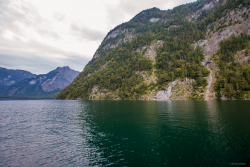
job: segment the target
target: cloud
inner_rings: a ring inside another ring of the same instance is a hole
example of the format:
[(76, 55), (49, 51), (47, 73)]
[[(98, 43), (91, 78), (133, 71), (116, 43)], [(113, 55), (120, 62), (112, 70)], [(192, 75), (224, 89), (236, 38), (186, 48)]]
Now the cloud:
[[(23, 53), (19, 53), (11, 51), (5, 51), (5, 52), (1, 50), (0, 57), (1, 61), (0, 62), (0, 67), (4, 67), (10, 69), (20, 69), (29, 71), (36, 74), (45, 74), (59, 66), (61, 67), (64, 66), (69, 66), (70, 68), (81, 72), (86, 64), (87, 64), (89, 60), (79, 56), (66, 56), (65, 58), (51, 59), (47, 57), (42, 57), (35, 54), (29, 53), (31, 54)], [(57, 64), (56, 66), (54, 65)]]
[(40, 57), (39, 59), (36, 55), (29, 55), (26, 53), (19, 53), (11, 52), (9, 53), (4, 53), (6, 54), (1, 53), (0, 56), (1, 59), (0, 66), (3, 67), (10, 69), (20, 69), (29, 71), (33, 73), (39, 74), (43, 74), (48, 72), (49, 71), (45, 69), (53, 69), (54, 67), (54, 62), (48, 59)]
[(62, 38), (60, 37), (61, 36), (57, 34), (59, 33), (49, 31), (45, 29), (41, 29), (37, 31), (40, 32), (38, 33), (46, 38), (49, 38), (47, 37), (52, 38), (53, 38), (57, 40)]
[(116, 9), (119, 9), (120, 5), (120, 3), (118, 6), (114, 6), (111, 4), (107, 4), (105, 8), (106, 8), (107, 12), (107, 25), (109, 25), (109, 28), (112, 29), (116, 26), (124, 22), (126, 22), (130, 20), (131, 16), (128, 17), (130, 18), (126, 18), (126, 13), (123, 9), (119, 10)]
[(124, 22), (128, 21), (141, 11), (149, 8), (156, 7), (163, 9), (167, 9), (188, 2), (181, 0), (174, 1), (166, 0), (143, 0), (97, 0), (93, 1), (71, 0), (19, 0), (0, 0), (0, 66), (13, 69), (20, 68), (35, 73), (46, 73), (54, 69), (59, 66), (69, 66), (76, 70), (82, 70), (86, 64), (92, 57), (105, 36), (111, 29)]
[(99, 31), (87, 28), (88, 27), (80, 27), (73, 23), (71, 25), (71, 29), (73, 33), (74, 34), (79, 35), (80, 38), (87, 39), (93, 41), (100, 40), (104, 39), (104, 38), (106, 34), (101, 31)]
[[(81, 71), (92, 56), (94, 52), (90, 55), (86, 55), (77, 49), (85, 46), (75, 45), (76, 39), (79, 41), (79, 35), (71, 35), (67, 34), (67, 27), (60, 26), (66, 23), (65, 22), (66, 16), (62, 14), (54, 12), (53, 17), (49, 19), (43, 18), (39, 13), (36, 7), (26, 1), (24, 3), (16, 1), (8, 1), (6, 0), (0, 1), (0, 67), (3, 67), (13, 69), (23, 69), (37, 74), (46, 73), (54, 69), (59, 66), (69, 66), (73, 69)], [(92, 37), (95, 40), (101, 37), (94, 36), (93, 33), (88, 38)], [(60, 24), (54, 24), (54, 22), (60, 22)], [(87, 31), (86, 35), (92, 31)]]
[(153, 0), (155, 1), (149, 0), (120, 0), (119, 7), (119, 9), (124, 11), (126, 13), (132, 15), (134, 15), (138, 13), (143, 10), (155, 7), (159, 8), (162, 10), (166, 10), (171, 9), (179, 5), (184, 4), (188, 2), (194, 2), (194, 0), (175, 0), (177, 1), (168, 0), (162, 1), (164, 0)]
[(65, 15), (59, 14), (61, 13), (54, 13), (53, 15), (55, 19), (59, 21), (63, 21), (65, 19)]
[(3, 47), (3, 44), (0, 43), (0, 67), (3, 67), (11, 69), (21, 69), (29, 71), (33, 73), (40, 74), (44, 74), (54, 69), (59, 66), (68, 66), (75, 70), (82, 71), (84, 67), (89, 61), (84, 55), (74, 52), (69, 52), (58, 49), (37, 41), (21, 42), (20, 43), (21, 39), (16, 38), (14, 42), (12, 41), (5, 40), (4, 44), (8, 46), (10, 42), (18, 48), (23, 48), (23, 52), (22, 50), (13, 48), (11, 51), (8, 47)]

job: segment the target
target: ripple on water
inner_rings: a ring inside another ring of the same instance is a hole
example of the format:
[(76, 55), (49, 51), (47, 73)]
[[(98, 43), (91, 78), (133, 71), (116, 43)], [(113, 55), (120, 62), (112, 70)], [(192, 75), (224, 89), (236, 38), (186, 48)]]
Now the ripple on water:
[(250, 108), (250, 104), (246, 101), (214, 101), (210, 102), (202, 101), (166, 101), (162, 102), (138, 101), (81, 101), (39, 100), (18, 100), (14, 101), (0, 101), (0, 166), (109, 166), (113, 165), (122, 166), (220, 166), (226, 166), (233, 162), (244, 163), (249, 163), (250, 155), (249, 149), (250, 145), (248, 141), (250, 136), (250, 113), (245, 109)]

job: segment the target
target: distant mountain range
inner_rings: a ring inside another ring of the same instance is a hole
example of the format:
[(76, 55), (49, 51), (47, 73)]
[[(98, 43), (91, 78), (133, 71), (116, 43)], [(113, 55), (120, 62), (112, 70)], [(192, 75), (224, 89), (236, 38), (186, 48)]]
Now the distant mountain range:
[(55, 98), (58, 93), (64, 88), (70, 84), (79, 73), (79, 72), (71, 69), (67, 66), (63, 67), (59, 67), (52, 71), (46, 74), (38, 75), (33, 74), (27, 71), (19, 70), (13, 70), (2, 68), (0, 68), (0, 96), (2, 97), (17, 98)]
[(8, 88), (12, 85), (17, 83), (22, 80), (26, 78), (31, 78), (35, 76), (35, 74), (33, 74), (27, 71), (21, 70), (15, 70), (3, 68), (0, 67), (0, 91), (2, 91)]

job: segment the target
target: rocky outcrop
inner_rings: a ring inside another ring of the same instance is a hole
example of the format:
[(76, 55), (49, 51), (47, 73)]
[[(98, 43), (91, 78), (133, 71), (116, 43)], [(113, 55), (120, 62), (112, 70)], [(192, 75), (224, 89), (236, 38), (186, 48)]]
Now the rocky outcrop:
[[(199, 46), (203, 48), (204, 55), (211, 55), (216, 52), (219, 48), (219, 42), (230, 37), (230, 36), (234, 34), (236, 36), (241, 34), (242, 33), (246, 33), (250, 36), (250, 17), (247, 18), (249, 19), (244, 20), (241, 16), (245, 14), (246, 14), (250, 15), (249, 10), (250, 12), (250, 9), (245, 8), (241, 10), (239, 9), (234, 11), (228, 12), (228, 14), (224, 17), (208, 26), (206, 34), (207, 34), (207, 40), (201, 40), (194, 44), (194, 48), (195, 47)], [(224, 25), (228, 27), (225, 27), (215, 31), (221, 24), (219, 23), (223, 20), (227, 20)], [(231, 24), (227, 23), (231, 17), (233, 24), (234, 25), (228, 26)]]
[[(104, 44), (103, 50), (104, 48), (104, 50), (116, 48), (117, 47), (123, 43), (129, 42), (135, 38), (138, 34), (135, 33), (135, 29), (131, 28), (132, 29), (125, 29), (123, 30), (117, 29), (108, 34), (106, 38), (105, 38), (103, 42)], [(116, 42), (114, 43), (107, 42), (107, 40), (111, 38), (115, 38), (120, 36), (122, 35), (125, 37), (116, 40)]]
[(141, 48), (137, 48), (136, 51), (137, 52), (141, 53), (148, 47), (144, 46)]
[(107, 39), (111, 38), (115, 38), (118, 34), (124, 33), (128, 30), (119, 31), (121, 30), (116, 30), (112, 32), (105, 38)]
[(102, 89), (98, 86), (94, 86), (92, 89), (92, 91), (89, 97), (89, 100), (105, 100), (103, 99), (110, 100), (119, 100), (121, 99), (116, 93), (104, 88)]
[(250, 49), (246, 50), (244, 50), (237, 52), (237, 54), (235, 56), (235, 61), (236, 61), (243, 65), (247, 65), (250, 66), (250, 56), (249, 58)]
[[(247, 20), (249, 17), (249, 13), (250, 9), (245, 7), (246, 8), (243, 8), (239, 6), (240, 7), (233, 10), (226, 10), (224, 13), (225, 16), (224, 16), (216, 21), (207, 26), (206, 37), (208, 38), (212, 37), (213, 33), (221, 31), (225, 28), (230, 26), (234, 26), (242, 23), (245, 22), (249, 23), (249, 19), (247, 22)], [(247, 29), (243, 27), (244, 31), (248, 30)], [(238, 27), (241, 29), (242, 26)], [(246, 25), (245, 26), (246, 28)]]
[(99, 71), (103, 71), (104, 70), (108, 63), (107, 61), (106, 63), (101, 66), (99, 70)]
[(206, 100), (214, 100), (216, 99), (215, 95), (214, 86), (213, 88), (215, 81), (215, 75), (214, 71), (212, 71), (208, 66), (208, 68), (210, 72), (209, 76), (207, 78), (208, 85), (206, 86), (205, 99)]
[(135, 73), (142, 77), (144, 80), (144, 81), (147, 85), (147, 86), (151, 84), (149, 83), (153, 83), (156, 84), (158, 79), (155, 73), (156, 73), (156, 70), (153, 70), (151, 74), (147, 71), (136, 71)]
[(93, 59), (95, 59), (99, 57), (100, 55), (97, 53), (95, 53), (93, 57)]
[(192, 97), (192, 93), (194, 93), (202, 99), (204, 95), (204, 93), (200, 93), (202, 88), (195, 90), (193, 89), (192, 84), (195, 81), (192, 79), (184, 78), (186, 79), (177, 79), (174, 81), (170, 83), (164, 88), (166, 90), (154, 91), (156, 90), (149, 91), (144, 95), (139, 98), (141, 100), (157, 100), (161, 101), (168, 100), (184, 100), (191, 99)]
[[(215, 98), (214, 86), (215, 80), (215, 73), (220, 71), (219, 69), (214, 62), (211, 57), (219, 48), (219, 42), (220, 42), (228, 38), (232, 35), (238, 36), (242, 33), (246, 33), (250, 36), (250, 17), (244, 17), (249, 14), (250, 9), (244, 8), (240, 9), (237, 9), (230, 11), (227, 12), (225, 17), (223, 17), (217, 21), (211, 24), (207, 27), (207, 33), (206, 31), (207, 40), (201, 40), (194, 44), (194, 47), (200, 46), (203, 50), (203, 54), (205, 55), (205, 61), (203, 61), (203, 65), (206, 65), (210, 72), (209, 76), (207, 78), (208, 86), (207, 84), (205, 95), (205, 100), (214, 100)], [(235, 56), (236, 60), (242, 63), (248, 63), (248, 57), (244, 56), (241, 54)]]
[(162, 90), (158, 92), (157, 93), (154, 97), (150, 99), (152, 100), (186, 100), (190, 98), (192, 92), (194, 91), (191, 83), (195, 81), (192, 79), (185, 78), (184, 80), (178, 79), (168, 84), (166, 90)]
[(185, 18), (188, 19), (186, 20), (192, 21), (196, 20), (202, 13), (204, 11), (210, 10), (214, 8), (214, 7), (218, 2), (220, 0), (216, 0), (214, 1), (204, 5), (202, 8), (203, 9), (198, 10), (194, 13), (193, 13)]
[(158, 41), (153, 41), (150, 46), (147, 50), (144, 56), (148, 58), (152, 61), (155, 62), (155, 59), (157, 55), (157, 50), (158, 48), (163, 46), (164, 42), (160, 40), (156, 40)]
[(152, 19), (151, 17), (149, 21), (153, 23), (154, 23), (160, 20), (160, 18), (157, 18), (153, 17)]
[(152, 100), (169, 100), (172, 95), (172, 87), (177, 84), (177, 81), (173, 81), (175, 82), (171, 82), (167, 89), (167, 91), (163, 90), (159, 91), (156, 96), (151, 99)]

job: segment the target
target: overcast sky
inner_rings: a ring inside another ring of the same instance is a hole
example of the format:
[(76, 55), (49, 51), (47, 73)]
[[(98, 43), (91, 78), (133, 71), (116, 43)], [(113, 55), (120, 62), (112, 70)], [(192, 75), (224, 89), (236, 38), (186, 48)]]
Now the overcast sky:
[(128, 21), (137, 14), (143, 10), (148, 9), (153, 7), (157, 7), (163, 10), (171, 9), (176, 6), (194, 1), (196, 0), (107, 0), (0, 0), (0, 67), (11, 69), (20, 69), (29, 71), (35, 74), (44, 74), (60, 66), (68, 66), (75, 70), (82, 71), (84, 67), (93, 56), (98, 47), (108, 32), (115, 27), (120, 24)]

